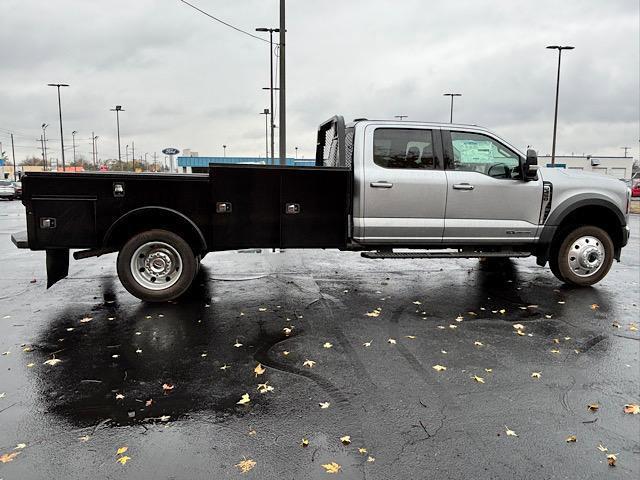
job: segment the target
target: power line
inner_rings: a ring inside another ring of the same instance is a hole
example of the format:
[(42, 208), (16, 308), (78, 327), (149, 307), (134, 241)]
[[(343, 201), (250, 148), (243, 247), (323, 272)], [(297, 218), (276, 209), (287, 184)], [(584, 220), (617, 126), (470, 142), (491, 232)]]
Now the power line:
[(215, 21), (246, 35), (253, 38), (264, 42), (269, 43), (269, 41), (265, 39), (258, 36), (252, 34), (233, 25), (222, 20), (212, 15), (192, 4), (184, 0), (179, 0), (184, 4), (201, 13), (214, 20)]

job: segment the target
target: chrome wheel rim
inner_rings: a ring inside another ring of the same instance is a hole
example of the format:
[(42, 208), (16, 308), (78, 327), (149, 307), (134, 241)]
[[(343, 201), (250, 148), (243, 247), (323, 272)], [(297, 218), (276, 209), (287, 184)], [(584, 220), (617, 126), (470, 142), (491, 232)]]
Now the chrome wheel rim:
[(131, 259), (130, 265), (131, 273), (136, 282), (146, 289), (157, 291), (168, 289), (178, 281), (182, 273), (182, 258), (176, 249), (172, 246), (163, 242), (149, 242), (140, 246), (134, 253)]
[(580, 277), (588, 277), (593, 275), (599, 271), (606, 259), (606, 255), (604, 247), (602, 243), (598, 238), (591, 236), (584, 236), (577, 239), (572, 243), (567, 255), (567, 260), (572, 273)]

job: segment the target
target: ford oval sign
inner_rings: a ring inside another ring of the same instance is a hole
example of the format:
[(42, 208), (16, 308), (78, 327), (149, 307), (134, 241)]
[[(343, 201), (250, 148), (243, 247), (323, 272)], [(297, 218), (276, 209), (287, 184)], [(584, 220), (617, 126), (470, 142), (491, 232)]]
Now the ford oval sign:
[(178, 149), (169, 147), (171, 148), (166, 148), (162, 150), (162, 153), (166, 155), (176, 155), (180, 153), (180, 152)]

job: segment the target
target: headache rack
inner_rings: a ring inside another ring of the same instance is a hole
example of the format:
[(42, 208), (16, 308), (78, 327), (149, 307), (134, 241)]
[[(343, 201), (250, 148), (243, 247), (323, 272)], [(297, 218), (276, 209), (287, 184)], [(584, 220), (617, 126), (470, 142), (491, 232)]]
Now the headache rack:
[(352, 168), (354, 128), (346, 128), (343, 116), (335, 116), (320, 125), (318, 131), (316, 153), (316, 166)]

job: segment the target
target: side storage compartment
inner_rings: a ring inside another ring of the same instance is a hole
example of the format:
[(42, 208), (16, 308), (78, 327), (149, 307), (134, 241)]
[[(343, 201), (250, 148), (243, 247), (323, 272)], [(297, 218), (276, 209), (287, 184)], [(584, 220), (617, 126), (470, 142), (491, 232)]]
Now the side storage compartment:
[(225, 250), (243, 248), (342, 248), (346, 245), (348, 233), (348, 217), (350, 209), (350, 192), (351, 170), (347, 168), (252, 166), (247, 165), (210, 165), (210, 176), (212, 195), (212, 245), (214, 250)]
[(35, 244), (56, 247), (90, 248), (96, 245), (96, 199), (91, 197), (74, 197), (41, 196), (32, 198), (31, 203), (33, 215), (33, 224), (36, 240)]

